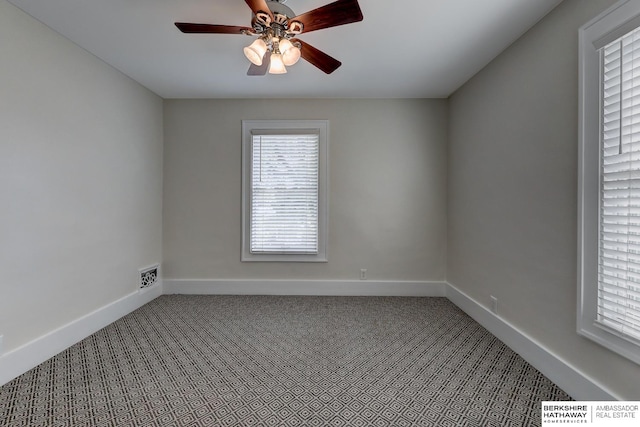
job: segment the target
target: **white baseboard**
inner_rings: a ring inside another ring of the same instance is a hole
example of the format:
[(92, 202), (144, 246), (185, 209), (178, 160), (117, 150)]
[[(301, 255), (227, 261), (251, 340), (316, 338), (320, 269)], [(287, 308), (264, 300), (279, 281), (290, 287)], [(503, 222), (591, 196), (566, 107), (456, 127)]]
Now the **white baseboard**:
[(113, 322), (163, 294), (275, 295), (360, 296), (409, 296), (446, 297), (554, 382), (576, 400), (599, 401), (621, 399), (506, 321), (497, 316), (473, 299), (446, 282), (417, 282), (356, 280), (349, 281), (301, 280), (164, 280), (157, 285), (142, 291), (136, 291), (16, 349), (0, 356), (0, 385), (4, 384)]
[(331, 280), (164, 280), (164, 294), (202, 294), (225, 295), (303, 295), (326, 296), (415, 296), (446, 297), (446, 282), (427, 282), (352, 280), (335, 281)]
[(154, 299), (162, 294), (162, 282), (142, 291), (134, 292), (46, 334), (30, 342), (4, 354), (0, 358), (0, 386), (5, 384), (15, 378), (40, 364), (69, 347)]
[(499, 317), (470, 297), (449, 283), (447, 289), (447, 298), (523, 358), (576, 400), (587, 401), (597, 401), (622, 400), (613, 394), (568, 363), (560, 358), (542, 345), (512, 325)]

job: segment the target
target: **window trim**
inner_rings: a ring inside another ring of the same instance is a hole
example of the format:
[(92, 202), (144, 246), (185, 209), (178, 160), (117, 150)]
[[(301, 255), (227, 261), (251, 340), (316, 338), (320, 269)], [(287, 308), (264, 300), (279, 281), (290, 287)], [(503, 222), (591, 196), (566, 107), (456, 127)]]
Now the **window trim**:
[[(328, 262), (328, 199), (329, 171), (328, 161), (329, 139), (329, 120), (242, 120), (242, 235), (241, 262)], [(318, 217), (318, 254), (290, 254), (250, 253), (250, 211), (251, 181), (250, 177), (251, 169), (251, 149), (252, 133), (257, 131), (278, 132), (285, 134), (290, 134), (297, 131), (303, 132), (312, 130), (319, 134), (319, 172)]]
[(623, 336), (596, 323), (598, 294), (598, 244), (600, 229), (600, 144), (601, 122), (600, 113), (601, 95), (600, 90), (601, 80), (600, 49), (640, 25), (640, 2), (627, 0), (622, 0), (617, 3), (583, 26), (579, 30), (579, 65), (578, 192), (578, 258), (577, 333), (635, 362), (640, 364), (640, 346)]

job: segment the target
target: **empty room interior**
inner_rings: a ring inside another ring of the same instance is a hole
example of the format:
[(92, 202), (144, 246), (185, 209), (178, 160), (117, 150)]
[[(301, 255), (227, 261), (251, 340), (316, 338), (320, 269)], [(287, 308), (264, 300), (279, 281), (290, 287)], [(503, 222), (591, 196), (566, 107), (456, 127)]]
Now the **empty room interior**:
[[(594, 0), (528, 0), (359, 2), (340, 0), (322, 19), (344, 19), (315, 32), (311, 18), (291, 37), (298, 21), (287, 15), (290, 33), (279, 34), (282, 2), (215, 0), (112, 2), (0, 0), (0, 338), (0, 422), (60, 425), (537, 425), (542, 400), (640, 401), (640, 332), (612, 331), (606, 309), (597, 312), (597, 321), (584, 321), (590, 300), (606, 294), (598, 284), (610, 265), (581, 250), (599, 228), (587, 229), (589, 198), (580, 192), (591, 185), (581, 141), (592, 127), (580, 114), (590, 98), (583, 94), (581, 28), (636, 1)], [(299, 137), (301, 132), (318, 143), (316, 204), (312, 249), (272, 250), (257, 237), (259, 220), (271, 221), (272, 209), (258, 219), (257, 149), (268, 163), (269, 140)], [(300, 14), (326, 6), (330, 1), (288, 0), (284, 6)], [(266, 40), (268, 51), (252, 64), (242, 50), (254, 40)], [(275, 74), (276, 61), (291, 51), (303, 55), (282, 74)], [(530, 380), (504, 380), (502, 360)], [(197, 381), (188, 387), (164, 374), (169, 368)], [(179, 22), (245, 27), (192, 33), (204, 29)], [(46, 405), (59, 399), (67, 403), (62, 416)], [(42, 388), (43, 402), (21, 401)], [(603, 332), (625, 342), (619, 347), (600, 337)], [(118, 398), (105, 397), (118, 377)], [(123, 390), (133, 384), (144, 385), (137, 396)], [(101, 368), (110, 357), (116, 361), (112, 374)], [(457, 377), (485, 369), (482, 379)], [(157, 409), (150, 401), (170, 398), (174, 400)], [(470, 405), (480, 395), (489, 411)], [(586, 290), (589, 275), (596, 276), (593, 294)], [(121, 395), (133, 400), (119, 413)], [(527, 386), (535, 397), (516, 397)], [(507, 383), (491, 389), (493, 380)], [(461, 361), (474, 360), (468, 370)]]

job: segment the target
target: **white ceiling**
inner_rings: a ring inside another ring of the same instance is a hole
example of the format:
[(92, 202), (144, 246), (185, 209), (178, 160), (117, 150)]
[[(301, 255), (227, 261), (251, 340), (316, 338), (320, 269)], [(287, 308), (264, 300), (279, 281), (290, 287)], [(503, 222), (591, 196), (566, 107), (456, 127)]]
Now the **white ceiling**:
[[(243, 0), (9, 0), (10, 2), (164, 98), (236, 98), (275, 97), (404, 98), (447, 97), (558, 4), (562, 0), (360, 0), (364, 21), (300, 35), (301, 39), (341, 61), (344, 65), (328, 76), (302, 59), (284, 75), (246, 76), (249, 65), (241, 50), (253, 40), (249, 36), (216, 34), (183, 34), (173, 25), (175, 21), (250, 26), (251, 11)], [(286, 5), (300, 14), (331, 2), (333, 0), (287, 0)]]

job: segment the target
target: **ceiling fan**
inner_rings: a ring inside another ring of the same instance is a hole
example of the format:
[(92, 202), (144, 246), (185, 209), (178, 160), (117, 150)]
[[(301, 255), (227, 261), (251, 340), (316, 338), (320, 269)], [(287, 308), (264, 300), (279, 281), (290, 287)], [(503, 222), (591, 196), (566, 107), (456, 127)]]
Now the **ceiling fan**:
[(285, 0), (245, 0), (253, 13), (251, 27), (177, 22), (175, 24), (183, 33), (240, 34), (258, 37), (251, 45), (244, 48), (245, 57), (252, 63), (247, 73), (249, 75), (281, 74), (287, 72), (285, 67), (295, 64), (301, 57), (327, 74), (331, 73), (341, 66), (341, 62), (296, 37), (300, 34), (346, 24), (362, 21), (363, 16), (357, 0), (339, 0), (297, 16), (290, 8), (284, 5)]

